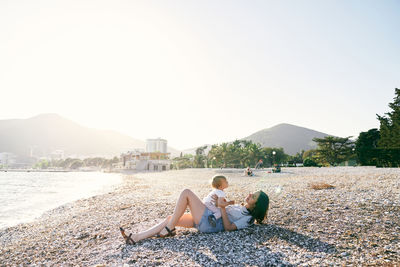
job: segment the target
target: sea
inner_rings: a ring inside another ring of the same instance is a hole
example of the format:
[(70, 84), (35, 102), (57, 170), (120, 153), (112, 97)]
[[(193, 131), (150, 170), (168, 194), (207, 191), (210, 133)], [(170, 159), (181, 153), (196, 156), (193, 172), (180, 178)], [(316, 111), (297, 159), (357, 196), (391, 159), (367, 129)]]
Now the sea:
[(53, 209), (66, 203), (100, 194), (103, 194), (113, 190), (116, 186), (122, 183), (122, 175), (117, 173), (87, 172), (0, 172), (0, 229), (7, 227), (13, 226), (19, 223), (28, 222), (32, 221), (46, 211)]

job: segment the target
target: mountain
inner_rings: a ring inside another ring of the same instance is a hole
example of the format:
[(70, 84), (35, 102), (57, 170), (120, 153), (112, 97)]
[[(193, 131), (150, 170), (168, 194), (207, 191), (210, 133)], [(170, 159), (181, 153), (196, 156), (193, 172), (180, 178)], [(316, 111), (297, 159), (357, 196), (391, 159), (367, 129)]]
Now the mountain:
[(251, 142), (255, 143), (260, 143), (264, 147), (282, 147), (286, 154), (293, 155), (302, 150), (306, 150), (315, 149), (317, 145), (312, 139), (316, 137), (319, 138), (323, 138), (330, 135), (320, 132), (306, 128), (288, 124), (282, 123), (270, 128), (264, 129), (252, 134), (249, 136), (241, 139), (253, 141)]
[[(317, 145), (312, 139), (316, 137), (319, 138), (323, 138), (331, 135), (320, 132), (306, 128), (284, 123), (283, 124), (279, 124), (270, 128), (264, 129), (250, 135), (250, 136), (240, 139), (243, 140), (249, 140), (255, 143), (260, 143), (264, 147), (268, 147), (283, 148), (285, 153), (290, 155), (294, 155), (302, 150), (306, 151), (311, 149), (315, 149)], [(182, 154), (190, 154), (195, 155), (195, 152), (198, 147), (193, 148), (182, 150)], [(205, 149), (206, 155), (210, 149), (212, 145), (208, 144), (204, 144), (208, 147)], [(229, 143), (232, 141), (227, 141), (225, 142)]]
[(0, 120), (0, 152), (10, 152), (20, 156), (28, 156), (32, 153), (35, 156), (46, 156), (56, 150), (63, 150), (66, 156), (74, 155), (79, 156), (102, 156), (107, 157), (118, 156), (120, 153), (137, 148), (145, 149), (145, 142), (110, 130), (100, 130), (88, 128), (80, 125), (70, 120), (64, 118), (56, 114), (43, 114), (27, 119)]

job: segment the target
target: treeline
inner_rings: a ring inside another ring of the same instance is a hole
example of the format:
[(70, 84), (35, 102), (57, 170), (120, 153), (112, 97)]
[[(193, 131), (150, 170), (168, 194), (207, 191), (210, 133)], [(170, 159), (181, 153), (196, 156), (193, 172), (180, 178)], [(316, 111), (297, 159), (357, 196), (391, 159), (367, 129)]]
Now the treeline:
[(395, 87), (395, 94), (394, 101), (389, 104), (390, 111), (382, 116), (377, 114), (377, 118), (380, 123), (380, 129), (371, 129), (366, 132), (361, 132), (356, 142), (356, 151), (359, 163), (362, 165), (366, 165), (382, 167), (400, 167), (400, 89)]
[(177, 169), (188, 168), (237, 168), (254, 167), (261, 159), (263, 163), (262, 167), (269, 167), (278, 164), (280, 165), (285, 164), (294, 165), (303, 161), (298, 155), (292, 156), (285, 154), (283, 148), (276, 148), (262, 147), (259, 145), (247, 140), (236, 140), (231, 143), (225, 143), (212, 145), (210, 150), (206, 153), (207, 146), (200, 147), (196, 149), (195, 155), (186, 154), (173, 159), (173, 168)]
[(353, 161), (360, 165), (368, 165), (382, 167), (400, 167), (400, 89), (395, 88), (395, 94), (394, 101), (388, 104), (391, 110), (383, 116), (377, 115), (380, 125), (380, 129), (371, 129), (366, 132), (361, 132), (356, 141), (351, 140), (351, 136), (347, 137), (338, 137), (328, 136), (324, 138), (316, 138), (312, 139), (317, 143), (317, 148), (313, 150), (302, 151), (294, 156), (287, 155), (282, 148), (272, 148), (264, 147), (246, 140), (237, 140), (231, 143), (224, 143), (217, 145), (213, 145), (208, 153), (205, 153), (207, 146), (197, 148), (195, 155), (182, 155), (173, 160), (173, 168), (177, 169), (188, 168), (221, 168), (225, 167), (236, 168), (254, 167), (260, 159), (263, 161), (263, 167), (269, 167), (275, 164), (290, 166), (296, 166), (296, 163), (303, 163), (303, 166), (336, 166), (347, 161)]
[(34, 168), (45, 169), (51, 168), (70, 169), (75, 170), (84, 167), (95, 167), (103, 169), (107, 169), (111, 168), (113, 164), (119, 162), (119, 157), (114, 157), (113, 159), (109, 159), (98, 157), (81, 159), (73, 158), (69, 158), (57, 160), (43, 160), (39, 161), (35, 164)]
[(308, 151), (303, 154), (304, 166), (335, 166), (345, 161), (352, 160), (356, 161), (359, 165), (366, 166), (389, 167), (400, 167), (400, 89), (395, 87), (395, 96), (392, 103), (389, 104), (390, 111), (381, 116), (377, 114), (377, 118), (380, 123), (380, 129), (371, 129), (365, 132), (361, 132), (355, 142), (350, 140), (351, 136), (345, 138), (329, 136), (321, 139), (317, 138), (312, 139), (318, 144), (317, 149)]

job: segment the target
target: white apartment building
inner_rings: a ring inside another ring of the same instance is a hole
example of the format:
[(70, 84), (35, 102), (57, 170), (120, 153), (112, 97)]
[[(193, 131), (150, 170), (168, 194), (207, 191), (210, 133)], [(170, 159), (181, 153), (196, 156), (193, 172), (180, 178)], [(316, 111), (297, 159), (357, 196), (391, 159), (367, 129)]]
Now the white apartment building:
[(169, 170), (171, 164), (170, 155), (167, 151), (167, 140), (159, 138), (155, 139), (146, 139), (146, 152), (138, 150), (129, 151), (121, 155), (122, 162), (120, 164), (120, 168), (141, 171), (162, 171)]
[(147, 139), (146, 142), (146, 152), (154, 152), (167, 153), (167, 140), (159, 138), (155, 139)]

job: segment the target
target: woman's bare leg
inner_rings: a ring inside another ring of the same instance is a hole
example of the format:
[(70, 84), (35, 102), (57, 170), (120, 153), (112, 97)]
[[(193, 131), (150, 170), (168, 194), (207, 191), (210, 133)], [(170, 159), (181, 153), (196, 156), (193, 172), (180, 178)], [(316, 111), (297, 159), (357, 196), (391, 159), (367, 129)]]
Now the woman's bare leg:
[[(133, 240), (136, 242), (154, 236), (159, 233), (165, 235), (167, 232), (165, 226), (172, 230), (175, 226), (179, 226), (189, 228), (194, 227), (194, 223), (199, 224), (200, 221), (205, 209), (204, 203), (189, 189), (185, 189), (180, 195), (175, 208), (174, 212), (172, 216), (168, 216), (164, 221), (146, 230), (133, 235)], [(191, 211), (191, 214), (184, 214), (188, 205)]]
[[(192, 228), (194, 223), (199, 224), (200, 221), (206, 207), (202, 201), (189, 189), (185, 189), (180, 195), (178, 200), (173, 214), (171, 218), (167, 224), (167, 227), (171, 230), (177, 226), (179, 221), (185, 212), (187, 207), (189, 207), (191, 214)], [(189, 218), (184, 216), (185, 222), (181, 221), (182, 224), (186, 224), (191, 222), (185, 221)], [(164, 229), (159, 233), (163, 235), (167, 233), (166, 229)]]
[(194, 227), (194, 223), (192, 215), (189, 213), (185, 213), (187, 214), (182, 215), (178, 222), (177, 222), (176, 226), (188, 228), (192, 228)]
[[(163, 230), (172, 216), (168, 216), (164, 221), (144, 231), (132, 235), (132, 237), (135, 242), (157, 235), (162, 230)], [(188, 228), (192, 228), (194, 227), (194, 223), (193, 218), (191, 214), (187, 213), (187, 214), (182, 215), (177, 224), (175, 225), (178, 226)]]
[(165, 220), (158, 224), (144, 231), (132, 235), (132, 237), (135, 242), (157, 235), (167, 224), (171, 217), (172, 216), (168, 216)]

